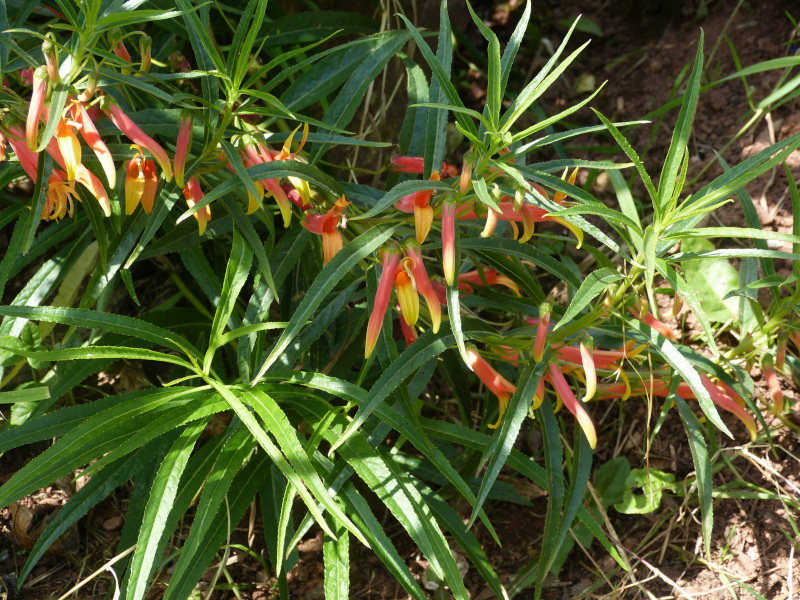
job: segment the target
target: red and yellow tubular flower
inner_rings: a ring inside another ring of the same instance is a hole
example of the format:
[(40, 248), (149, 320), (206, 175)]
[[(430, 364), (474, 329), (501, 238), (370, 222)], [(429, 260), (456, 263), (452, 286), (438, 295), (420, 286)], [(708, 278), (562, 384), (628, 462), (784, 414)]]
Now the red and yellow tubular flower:
[(537, 410), (541, 405), (544, 399), (545, 391), (545, 377), (540, 378), (540, 379), (532, 399), (530, 410), (533, 411)]
[(125, 192), (126, 206), (125, 211), (127, 215), (132, 214), (140, 203), (147, 214), (151, 212), (154, 202), (158, 179), (156, 174), (154, 161), (145, 159), (142, 149), (133, 144), (131, 148), (136, 149), (137, 153), (128, 163), (126, 169)]
[[(433, 209), (429, 203), (432, 196), (432, 190), (425, 190), (414, 193), (414, 212), (416, 239), (418, 244), (423, 244), (431, 228), (433, 220)], [(430, 178), (433, 181), (440, 180), (440, 175), (438, 171), (434, 171)]]
[(593, 398), (596, 392), (597, 378), (593, 353), (593, 339), (586, 334), (580, 344), (580, 350), (583, 368), (586, 381), (585, 383), (586, 391), (582, 401), (587, 402)]
[[(616, 371), (620, 366), (616, 362), (626, 358), (633, 358), (642, 352), (646, 346), (641, 346), (634, 348), (635, 343), (632, 339), (621, 350), (602, 350), (592, 349), (592, 356), (596, 369)], [(554, 345), (556, 355), (561, 362), (566, 362), (574, 364), (583, 364), (583, 359), (579, 348), (571, 346)], [(533, 319), (528, 319), (529, 324), (536, 324), (537, 321)]]
[(111, 98), (104, 96), (101, 103), (101, 108), (118, 129), (128, 137), (132, 143), (150, 152), (158, 163), (162, 170), (166, 181), (169, 182), (172, 177), (172, 168), (166, 152), (155, 140), (146, 134), (124, 113), (116, 102)]
[[(192, 175), (183, 191), (183, 194), (188, 206), (191, 208), (202, 201), (204, 195), (195, 176)], [(193, 214), (198, 221), (199, 235), (203, 235), (206, 229), (207, 224), (211, 218), (210, 206), (207, 205)]]
[(75, 121), (67, 120), (61, 117), (55, 133), (55, 137), (66, 167), (68, 181), (75, 180), (78, 166), (82, 161), (82, 153), (80, 143), (75, 132), (76, 126), (80, 127)]
[(2, 162), (6, 159), (7, 153), (7, 139), (4, 133), (0, 130), (0, 162)]
[(549, 329), (550, 317), (552, 309), (552, 303), (547, 300), (540, 305), (540, 312), (535, 337), (533, 353), (533, 359), (537, 362), (541, 362), (543, 357), (547, 337)]
[[(409, 326), (403, 317), (399, 321), (402, 333), (407, 347), (411, 346), (417, 338), (416, 326)], [(396, 307), (398, 311), (402, 315), (402, 311), (399, 303)]]
[[(555, 203), (559, 204), (567, 197), (566, 193), (559, 191), (555, 191), (553, 199)], [(578, 166), (573, 171), (569, 178), (568, 183), (574, 185), (578, 171)], [(567, 181), (568, 168), (565, 168), (564, 172), (561, 177), (562, 181)]]
[(47, 67), (41, 66), (34, 71), (32, 94), (27, 115), (26, 126), (26, 133), (25, 137), (29, 150), (36, 151), (38, 144), (38, 132), (39, 122), (42, 114), (46, 92), (47, 76)]
[(413, 326), (417, 322), (419, 314), (419, 297), (415, 280), (409, 264), (414, 260), (406, 256), (395, 269), (395, 287), (403, 318), (409, 326)]
[(184, 186), (184, 174), (187, 156), (192, 142), (192, 136), (193, 112), (185, 108), (181, 113), (179, 127), (179, 131), (176, 146), (174, 161), (174, 171), (176, 184), (182, 189)]
[(459, 184), (459, 192), (463, 195), (467, 193), (471, 187), (471, 178), (475, 160), (475, 152), (472, 147), (464, 154)]
[(762, 370), (769, 389), (772, 400), (771, 405), (771, 411), (773, 415), (778, 415), (783, 411), (784, 401), (783, 395), (778, 378), (773, 366), (771, 357), (767, 356), (762, 362)]
[[(422, 174), (424, 171), (424, 157), (415, 157), (395, 155), (391, 160), (391, 171), (414, 174)], [(454, 177), (459, 174), (457, 168), (444, 162), (442, 164), (441, 173), (445, 173), (449, 177)]]
[(583, 407), (578, 401), (562, 373), (559, 369), (556, 363), (549, 363), (548, 368), (549, 380), (559, 398), (567, 409), (575, 417), (584, 433), (592, 449), (596, 447), (597, 439), (594, 425), (588, 414)]
[(29, 149), (25, 141), (25, 133), (21, 131), (18, 127), (12, 125), (8, 127), (8, 131), (9, 135), (7, 139), (25, 172), (35, 184), (37, 176), (37, 154)]
[(455, 260), (455, 232), (456, 204), (447, 197), (442, 205), (442, 249), (443, 271), (444, 277), (448, 286), (452, 286), (454, 282), (456, 269)]
[(751, 440), (755, 441), (757, 434), (756, 424), (752, 416), (744, 410), (744, 408), (738, 404), (729, 396), (712, 383), (708, 377), (704, 374), (700, 373), (700, 378), (704, 387), (708, 392), (715, 405), (735, 415), (743, 422), (750, 432)]
[[(264, 187), (265, 193), (275, 198), (282, 216), (284, 227), (288, 229), (291, 219), (291, 203), (280, 183), (277, 178), (260, 180)], [(244, 165), (249, 167), (275, 160), (267, 147), (262, 144), (258, 145), (260, 152), (256, 150), (256, 145), (249, 136), (244, 136), (241, 140), (241, 154)]]
[(417, 290), (424, 298), (428, 307), (431, 317), (433, 333), (437, 333), (441, 323), (441, 305), (435, 291), (432, 286), (427, 273), (425, 269), (419, 245), (411, 241), (405, 245), (405, 253), (411, 259), (409, 263), (416, 286)]
[[(264, 191), (263, 185), (258, 181), (254, 181), (253, 184), (256, 189), (258, 193), (258, 197), (252, 195), (248, 188), (248, 208), (246, 214), (249, 215), (255, 212), (260, 208), (262, 203), (263, 203)], [(176, 176), (176, 182), (177, 180), (177, 174)]]
[(83, 138), (92, 149), (101, 165), (105, 174), (110, 188), (116, 188), (116, 168), (113, 161), (113, 157), (108, 148), (101, 138), (92, 120), (83, 105), (79, 102), (75, 102), (72, 107), (74, 120), (80, 125), (79, 130)]
[(674, 342), (677, 341), (677, 337), (670, 327), (655, 317), (648, 309), (647, 301), (638, 300), (636, 308), (628, 307), (629, 312), (640, 321), (659, 332), (660, 334)]
[(54, 171), (48, 182), (48, 188), (46, 202), (41, 215), (41, 220), (59, 220), (68, 214), (71, 218), (74, 213), (74, 204), (73, 197), (75, 194), (74, 183), (70, 181), (66, 181), (60, 171)]
[(478, 352), (473, 346), (467, 346), (467, 365), (479, 378), (490, 391), (497, 396), (499, 403), (499, 415), (498, 420), (493, 424), (487, 426), (493, 429), (498, 427), (503, 417), (509, 403), (510, 397), (516, 390), (515, 386), (510, 383), (495, 370), (489, 364)]
[(379, 332), (383, 323), (385, 313), (388, 307), (399, 261), (400, 253), (399, 247), (394, 241), (382, 248), (382, 271), (372, 310), (368, 324), (365, 348), (365, 359), (370, 356), (377, 342)]
[(303, 227), (311, 232), (322, 236), (324, 261), (326, 265), (343, 246), (343, 242), (341, 234), (337, 228), (339, 225), (343, 210), (349, 203), (343, 195), (326, 214), (320, 215), (309, 212), (304, 213), (302, 223)]
[(513, 280), (493, 269), (483, 269), (483, 279), (480, 272), (476, 270), (470, 271), (459, 275), (459, 291), (468, 291), (475, 287), (480, 287), (498, 285), (503, 285), (513, 292), (517, 296), (521, 296), (519, 286)]

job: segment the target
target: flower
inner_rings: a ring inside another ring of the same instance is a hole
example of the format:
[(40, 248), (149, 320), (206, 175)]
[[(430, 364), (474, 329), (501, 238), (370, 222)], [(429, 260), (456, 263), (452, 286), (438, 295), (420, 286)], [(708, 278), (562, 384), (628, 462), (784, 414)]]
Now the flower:
[(377, 342), (378, 335), (382, 326), (385, 313), (388, 307), (400, 255), (399, 246), (394, 242), (382, 248), (382, 270), (381, 277), (375, 297), (367, 328), (367, 333), (365, 347), (365, 359), (369, 358)]
[[(413, 207), (415, 224), (416, 238), (418, 244), (423, 244), (431, 228), (433, 217), (433, 210), (429, 203), (433, 192), (432, 190), (422, 190), (414, 194), (414, 202)], [(439, 180), (440, 176), (438, 171), (434, 171), (429, 180)]]
[(75, 194), (74, 183), (71, 181), (66, 181), (60, 172), (55, 170), (48, 181), (48, 187), (45, 205), (41, 215), (41, 220), (55, 220), (57, 221), (67, 215), (72, 217), (74, 213), (74, 204), (73, 197)]
[(72, 104), (73, 116), (83, 139), (91, 147), (102, 166), (110, 188), (116, 188), (116, 168), (113, 161), (113, 156), (106, 145), (101, 138), (91, 118), (82, 103), (76, 102)]
[(545, 300), (540, 306), (539, 311), (539, 315), (534, 343), (533, 358), (536, 362), (541, 362), (543, 357), (549, 327), (550, 317), (552, 309), (552, 302)]
[(412, 240), (405, 245), (405, 253), (411, 259), (409, 263), (416, 285), (417, 290), (424, 298), (428, 307), (431, 317), (433, 333), (437, 333), (441, 323), (441, 306), (438, 298), (432, 286), (424, 266), (419, 245)]
[(126, 205), (125, 212), (128, 216), (133, 213), (140, 202), (148, 215), (152, 210), (158, 183), (154, 161), (145, 159), (142, 149), (135, 145), (131, 145), (137, 150), (136, 156), (128, 162), (126, 169), (127, 173), (125, 183), (125, 195)]
[(771, 357), (767, 356), (762, 362), (762, 370), (772, 398), (772, 402), (771, 411), (773, 415), (777, 415), (781, 413), (783, 409), (784, 401), (783, 395), (778, 378), (773, 366)]
[[(110, 31), (108, 35), (109, 40), (112, 52), (125, 62), (132, 63), (131, 57), (122, 40), (122, 32), (118, 27)], [(123, 67), (120, 72), (124, 75), (129, 75), (131, 70)]]
[[(288, 229), (291, 219), (291, 204), (286, 193), (281, 186), (278, 179), (273, 178), (261, 180), (261, 183), (268, 194), (275, 198), (282, 216), (284, 227)], [(243, 162), (246, 167), (250, 167), (267, 162), (271, 162), (273, 158), (269, 151), (263, 145), (259, 145), (260, 152), (256, 151), (256, 146), (252, 139), (248, 136), (243, 136), (240, 141), (241, 145), (240, 151)]]
[(580, 403), (579, 403), (567, 381), (555, 362), (551, 362), (548, 366), (549, 381), (566, 408), (571, 412), (578, 422), (584, 433), (592, 449), (596, 447), (597, 439), (594, 425), (588, 414)]
[(401, 307), (401, 311), (404, 319), (409, 326), (413, 326), (417, 322), (419, 313), (419, 297), (415, 280), (408, 264), (414, 260), (406, 256), (395, 269), (395, 287), (398, 300)]
[[(282, 149), (278, 155), (273, 157), (274, 160), (291, 160), (300, 161), (299, 153), (306, 143), (309, 131), (308, 123), (303, 123), (303, 133), (301, 141), (297, 149), (293, 154), (291, 151), (291, 146), (294, 136), (301, 126), (300, 125), (292, 132), (284, 143)], [(310, 203), (310, 187), (307, 180), (292, 176), (286, 177), (294, 188), (300, 195), (304, 204)]]
[(36, 151), (38, 143), (38, 128), (44, 105), (46, 91), (47, 75), (47, 68), (43, 65), (34, 70), (32, 95), (27, 115), (26, 126), (26, 139), (28, 148), (33, 151)]
[(81, 163), (82, 157), (81, 145), (75, 132), (76, 125), (79, 129), (80, 125), (76, 122), (71, 120), (66, 120), (62, 115), (56, 130), (55, 137), (60, 151), (66, 166), (67, 178), (71, 181), (75, 179), (78, 167)]
[[(616, 362), (624, 358), (629, 359), (638, 355), (645, 349), (645, 346), (640, 346), (634, 349), (635, 342), (631, 339), (621, 350), (602, 350), (592, 349), (592, 355), (594, 364), (596, 369), (616, 371), (619, 368)], [(583, 358), (580, 349), (572, 346), (554, 345), (553, 348), (559, 361), (575, 364), (583, 364)], [(528, 319), (529, 324), (535, 324), (534, 319)]]
[(734, 414), (743, 422), (750, 432), (751, 440), (755, 441), (757, 434), (757, 429), (753, 417), (744, 410), (744, 408), (734, 401), (730, 396), (726, 394), (710, 381), (710, 379), (704, 374), (700, 373), (699, 376), (704, 387), (708, 392), (714, 404), (723, 409)]
[(455, 229), (456, 207), (455, 203), (446, 198), (442, 206), (442, 247), (443, 273), (448, 286), (452, 286), (454, 281), (456, 268), (455, 261)]
[(174, 160), (174, 171), (176, 183), (179, 187), (184, 188), (184, 173), (186, 160), (192, 141), (192, 135), (193, 113), (187, 109), (183, 109), (181, 113), (179, 125), (179, 129)]
[[(504, 285), (512, 291), (518, 296), (521, 296), (519, 288), (516, 282), (492, 269), (483, 269), (482, 272), (475, 270), (460, 274), (458, 288), (462, 295), (467, 295), (471, 293), (475, 287), (479, 287), (497, 285)], [(435, 280), (432, 285), (441, 304), (446, 304), (446, 288)]]
[(42, 51), (45, 61), (48, 75), (51, 82), (55, 84), (60, 82), (60, 77), (58, 69), (58, 56), (56, 47), (52, 40), (52, 34), (48, 34), (42, 44)]
[[(202, 201), (203, 197), (203, 193), (196, 178), (192, 175), (183, 191), (183, 194), (188, 206), (191, 208)], [(210, 206), (206, 205), (193, 214), (198, 221), (199, 235), (203, 236), (208, 222), (211, 218)]]
[(256, 189), (258, 193), (257, 197), (253, 196), (249, 189), (247, 190), (248, 196), (248, 208), (246, 214), (249, 215), (257, 211), (261, 207), (263, 200), (264, 194), (264, 190), (263, 186), (258, 180), (252, 183)]
[(651, 313), (647, 309), (646, 301), (639, 300), (635, 309), (632, 307), (628, 307), (629, 312), (640, 321), (659, 332), (660, 334), (674, 342), (677, 340), (676, 336), (669, 326), (658, 319)]
[[(398, 172), (416, 174), (422, 174), (424, 171), (424, 157), (413, 157), (396, 155), (391, 158), (391, 170)], [(453, 166), (443, 162), (441, 172), (446, 174), (450, 177), (454, 177), (459, 174), (457, 168)]]
[(478, 352), (474, 347), (468, 346), (466, 351), (467, 357), (467, 365), (479, 378), (490, 391), (497, 396), (499, 404), (499, 415), (498, 420), (493, 424), (487, 426), (493, 429), (498, 427), (503, 417), (509, 402), (510, 397), (516, 390), (515, 386), (509, 382), (496, 371), (489, 364)]
[(130, 139), (132, 143), (150, 152), (158, 163), (162, 170), (166, 181), (169, 182), (172, 177), (172, 168), (166, 152), (155, 140), (143, 132), (121, 109), (114, 99), (104, 95), (100, 106), (103, 111), (114, 124), (118, 128)]
[(320, 215), (309, 212), (304, 213), (302, 223), (303, 227), (311, 232), (322, 236), (324, 261), (326, 265), (343, 246), (343, 242), (341, 234), (337, 229), (340, 223), (343, 210), (349, 203), (343, 195), (325, 215)]
[(581, 341), (580, 346), (580, 350), (586, 382), (586, 391), (582, 401), (587, 402), (591, 400), (596, 392), (597, 378), (593, 353), (593, 340), (587, 334)]

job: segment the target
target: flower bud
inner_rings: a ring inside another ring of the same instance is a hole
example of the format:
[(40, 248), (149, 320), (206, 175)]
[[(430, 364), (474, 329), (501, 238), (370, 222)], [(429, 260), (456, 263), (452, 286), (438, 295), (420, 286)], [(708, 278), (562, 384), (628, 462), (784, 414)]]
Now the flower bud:
[(462, 169), (460, 176), (459, 190), (462, 195), (466, 194), (471, 187), (471, 178), (475, 160), (475, 150), (472, 148), (464, 154)]
[(58, 56), (57, 49), (52, 40), (53, 40), (52, 34), (48, 34), (42, 44), (42, 50), (47, 68), (48, 75), (52, 83), (55, 84), (60, 82), (60, 76), (58, 70)]
[(151, 56), (152, 38), (144, 33), (139, 40), (139, 48), (141, 56), (141, 61), (140, 70), (143, 72), (149, 72), (151, 65)]

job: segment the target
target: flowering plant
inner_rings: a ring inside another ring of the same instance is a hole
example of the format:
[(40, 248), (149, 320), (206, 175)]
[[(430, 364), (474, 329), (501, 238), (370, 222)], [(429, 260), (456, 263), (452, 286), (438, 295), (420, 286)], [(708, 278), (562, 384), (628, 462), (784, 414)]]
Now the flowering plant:
[[(115, 565), (126, 598), (143, 599), (176, 525), (199, 493), (199, 503), (164, 598), (185, 598), (258, 493), (269, 562), (284, 597), (297, 543), (315, 523), (324, 532), (326, 583), (337, 597), (347, 597), (347, 556), (351, 537), (372, 549), (413, 598), (426, 598), (354, 480), (358, 477), (398, 520), (457, 599), (469, 597), (451, 550), (458, 546), (498, 598), (508, 595), (470, 527), (478, 520), (497, 538), (483, 505), (493, 496), (501, 468), (506, 464), (550, 492), (546, 529), (536, 568), (536, 595), (576, 517), (626, 569), (615, 541), (581, 503), (591, 470), (591, 454), (606, 433), (590, 403), (665, 396), (664, 412), (676, 405), (694, 444), (697, 473), (711, 473), (696, 410), (720, 431), (734, 436), (718, 409), (734, 414), (749, 430), (742, 442), (759, 436), (749, 371), (758, 347), (776, 356), (763, 362), (775, 413), (785, 410), (775, 373), (797, 364), (798, 316), (781, 304), (756, 344), (726, 356), (679, 265), (720, 251), (669, 253), (679, 241), (695, 237), (732, 236), (800, 242), (800, 235), (697, 227), (702, 217), (800, 146), (800, 134), (768, 148), (685, 198), (686, 148), (702, 75), (702, 39), (657, 188), (620, 128), (599, 113), (597, 125), (552, 133), (552, 127), (591, 102), (599, 90), (576, 105), (526, 127), (527, 112), (584, 48), (563, 57), (573, 28), (534, 79), (505, 106), (509, 76), (531, 14), (529, 3), (503, 54), (497, 38), (468, 7), (489, 48), (487, 99), (481, 113), (464, 105), (450, 79), (453, 41), (444, 2), (436, 54), (405, 16), (403, 29), (377, 32), (326, 13), (331, 29), (303, 29), (309, 18), (270, 14), (265, 0), (251, 0), (243, 10), (220, 9), (226, 27), (215, 25), (209, 4), (178, 0), (173, 11), (88, 0), (76, 6), (61, 1), (39, 34), (24, 26), (29, 14), (18, 8), (0, 65), (7, 76), (1, 140), (12, 148), (0, 178), (17, 190), (3, 195), (2, 224), (17, 223), (0, 266), (0, 289), (30, 266), (39, 270), (0, 311), (5, 386), (18, 386), (0, 449), (57, 437), (57, 441), (0, 487), (2, 506), (87, 465), (91, 478), (33, 547), (21, 580), (61, 532), (130, 477), (136, 482)], [(404, 55), (410, 98), (397, 146), (346, 135), (368, 89), (387, 65), (412, 40), (432, 73), (430, 80)], [(609, 208), (580, 184), (582, 173), (632, 168), (647, 194), (653, 221), (645, 226), (635, 210)], [(122, 359), (152, 364), (143, 388), (74, 404), (79, 383)], [(536, 162), (542, 148), (596, 130), (609, 132), (628, 159), (623, 163), (566, 158)], [(377, 188), (336, 174), (333, 145), (385, 152), (385, 184)], [(657, 312), (661, 281), (678, 312), (682, 302), (695, 314), (705, 333), (704, 348), (693, 347)], [(422, 409), (424, 391), (438, 375), (458, 402), (458, 417), (445, 421)], [(543, 432), (545, 468), (512, 447), (528, 415)], [(468, 145), (459, 161), (445, 154), (449, 114)], [(468, 523), (436, 492), (443, 481), (470, 504)], [(561, 428), (575, 433), (568, 493), (562, 468)], [(697, 476), (706, 543), (710, 534), (710, 482)], [(725, 251), (725, 256), (799, 259), (794, 254), (759, 248)], [(438, 484), (405, 466), (420, 458), (441, 476)], [(170, 23), (190, 40), (185, 48), (168, 29), (147, 28), (150, 22)], [(208, 431), (213, 415), (222, 415), (223, 431)], [(294, 501), (304, 506), (302, 522), (292, 522)], [(31, 86), (20, 75), (22, 68), (34, 68)], [(575, 421), (558, 421), (562, 405)], [(159, 279), (169, 298), (149, 285)], [(472, 486), (476, 464), (484, 476)]]

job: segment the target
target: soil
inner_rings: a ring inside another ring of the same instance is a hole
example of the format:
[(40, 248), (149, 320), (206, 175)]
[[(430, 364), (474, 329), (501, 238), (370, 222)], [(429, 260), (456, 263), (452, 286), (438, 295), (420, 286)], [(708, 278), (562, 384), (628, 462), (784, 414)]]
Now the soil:
[[(649, 466), (675, 474), (679, 491), (667, 494), (658, 510), (645, 515), (624, 515), (610, 507), (607, 521), (633, 570), (626, 574), (596, 543), (585, 551), (577, 545), (558, 575), (545, 581), (543, 597), (552, 600), (575, 598), (789, 598), (800, 589), (800, 546), (796, 526), (800, 493), (800, 445), (796, 436), (773, 419), (775, 452), (764, 446), (741, 446), (718, 435), (718, 465), (723, 458), (731, 463), (714, 474), (715, 514), (711, 556), (704, 556), (696, 497), (681, 487), (694, 471), (691, 454), (679, 416), (671, 410), (650, 449), (645, 442), (661, 408), (635, 398), (619, 406), (591, 405), (599, 433), (596, 465), (615, 456), (625, 456), (633, 467)], [(665, 105), (685, 83), (684, 69), (694, 59), (701, 27), (705, 33), (706, 69), (713, 81), (737, 70), (724, 36), (729, 37), (743, 66), (796, 53), (786, 42), (798, 36), (784, 11), (800, 18), (795, 1), (671, 0), (637, 1), (566, 0), (535, 3), (531, 35), (519, 53), (533, 73), (548, 57), (548, 44), (557, 48), (570, 21), (580, 14), (600, 28), (602, 36), (575, 33), (570, 49), (592, 37), (591, 45), (540, 102), (548, 115), (586, 97), (575, 86), (609, 81), (591, 105), (614, 121), (638, 120)], [(690, 192), (722, 173), (713, 153), (716, 149), (731, 166), (745, 159), (771, 143), (800, 131), (798, 101), (780, 107), (735, 138), (748, 116), (748, 102), (743, 81), (736, 79), (715, 86), (701, 96), (690, 146)], [(37, 564), (20, 595), (22, 599), (56, 598), (112, 557), (124, 519), (129, 486), (123, 486), (94, 510)], [(501, 478), (516, 484), (532, 506), (493, 502), (490, 517), (503, 544), (499, 548), (479, 524), (474, 530), (504, 583), (510, 583), (539, 551), (547, 498), (504, 472)], [(19, 572), (41, 526), (75, 492), (68, 480), (29, 496), (12, 510), (0, 509), (0, 577)], [(408, 597), (375, 556), (353, 540), (351, 547), (351, 598), (396, 599)], [(747, 186), (766, 228), (790, 233), (792, 222), (787, 179), (781, 166)], [(277, 599), (277, 583), (253, 556), (233, 548), (226, 567), (234, 582), (246, 582), (235, 592), (219, 585), (215, 598)], [(291, 598), (323, 599), (321, 533), (313, 530), (299, 546), (299, 562), (288, 575)], [(654, 178), (667, 151), (678, 108), (626, 133)], [(476, 12), (505, 41), (522, 12), (519, 0), (501, 4), (475, 3)], [(422, 578), (427, 563), (389, 515), (384, 516), (387, 531), (416, 576)], [(232, 541), (263, 553), (263, 532), (258, 515), (248, 513), (232, 535)], [(479, 108), (485, 96), (485, 81), (465, 63), (466, 49), (454, 65), (469, 91), (471, 104)], [(453, 1), (449, 10), (454, 24), (481, 50), (485, 45), (460, 2)], [(29, 447), (4, 454), (0, 470), (0, 484), (41, 449)], [(749, 76), (747, 83), (755, 103), (769, 94), (778, 82), (778, 71)], [(598, 158), (598, 151), (610, 145), (609, 137), (597, 136), (582, 139), (566, 149), (570, 155)], [(80, 598), (103, 598), (113, 591), (113, 580), (105, 573), (78, 592)], [(727, 226), (744, 226), (740, 205), (733, 202), (719, 211), (714, 219)], [(437, 2), (422, 0), (417, 7), (420, 23), (436, 29)], [(472, 598), (487, 600), (492, 597), (473, 570), (464, 577)], [(536, 432), (526, 425), (517, 446), (528, 454), (536, 449)], [(606, 202), (616, 202), (609, 184), (600, 177), (592, 183), (594, 193)], [(576, 125), (597, 124), (595, 116), (587, 108), (571, 117)], [(800, 178), (800, 150), (786, 160), (795, 177)], [(746, 432), (738, 421), (726, 420), (738, 441), (746, 439)], [(533, 598), (533, 589), (523, 589), (516, 598)], [(156, 585), (150, 597), (159, 598), (164, 588)], [(215, 574), (210, 568), (203, 580), (206, 587)], [(783, 382), (788, 395), (792, 383)]]

